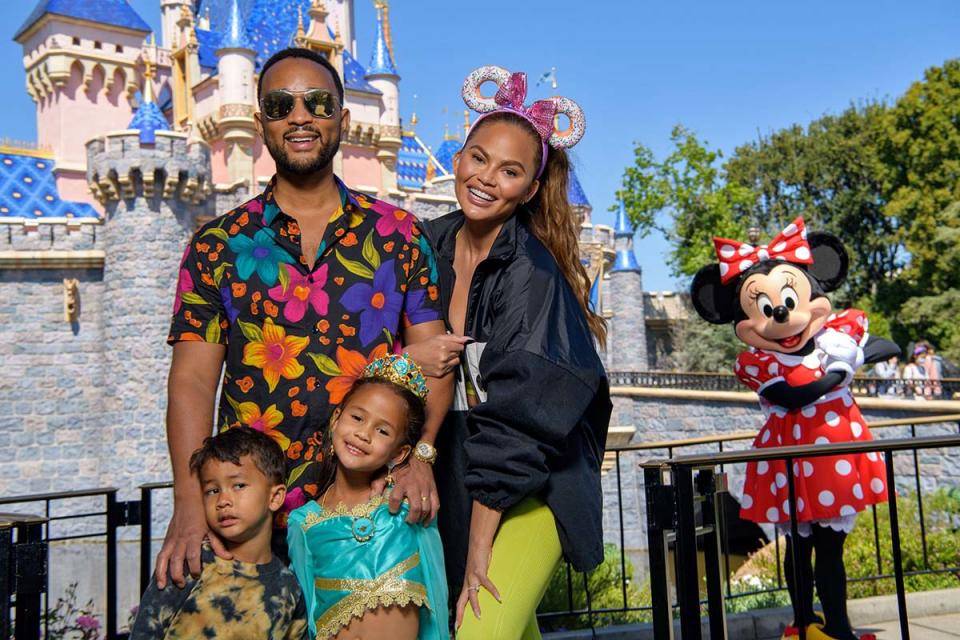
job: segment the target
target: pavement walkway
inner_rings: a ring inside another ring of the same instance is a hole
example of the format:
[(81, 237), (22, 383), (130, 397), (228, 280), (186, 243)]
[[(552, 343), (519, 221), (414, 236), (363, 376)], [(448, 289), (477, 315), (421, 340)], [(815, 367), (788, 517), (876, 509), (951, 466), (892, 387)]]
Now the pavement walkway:
[[(910, 618), (909, 623), (910, 640), (960, 640), (960, 614), (947, 614), (943, 615), (915, 618)], [(872, 631), (877, 635), (878, 640), (899, 640), (901, 636), (899, 623), (895, 621), (862, 626), (857, 629), (861, 632)]]

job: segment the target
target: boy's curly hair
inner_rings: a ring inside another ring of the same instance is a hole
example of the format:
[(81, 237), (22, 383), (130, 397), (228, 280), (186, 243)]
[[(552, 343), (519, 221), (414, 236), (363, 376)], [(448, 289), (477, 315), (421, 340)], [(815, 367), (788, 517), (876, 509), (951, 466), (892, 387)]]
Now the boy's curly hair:
[(271, 485), (284, 484), (286, 475), (285, 455), (280, 446), (271, 438), (262, 432), (243, 426), (228, 429), (205, 439), (201, 447), (194, 452), (190, 459), (190, 469), (199, 476), (201, 470), (206, 463), (212, 460), (240, 465), (240, 457), (250, 456), (258, 470), (266, 476)]

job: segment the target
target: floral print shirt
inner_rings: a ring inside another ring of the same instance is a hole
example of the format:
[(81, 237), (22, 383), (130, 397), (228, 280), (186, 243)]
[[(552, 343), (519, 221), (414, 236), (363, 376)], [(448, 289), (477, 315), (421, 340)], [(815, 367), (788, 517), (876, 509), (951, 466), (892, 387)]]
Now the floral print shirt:
[(221, 429), (244, 425), (266, 432), (286, 451), (288, 466), (288, 491), (284, 514), (316, 495), (316, 473), (323, 455), (322, 438), (326, 420), (368, 362), (401, 349), (400, 337), (405, 327), (441, 319), (434, 254), (413, 215), (392, 205), (348, 189), (337, 179), (342, 204), (330, 219), (311, 271), (301, 250), (299, 226), (294, 218), (280, 210), (273, 196), (274, 180), (260, 195), (199, 229), (185, 250), (179, 276), (168, 343), (194, 340), (226, 345), (226, 365), (217, 419)]

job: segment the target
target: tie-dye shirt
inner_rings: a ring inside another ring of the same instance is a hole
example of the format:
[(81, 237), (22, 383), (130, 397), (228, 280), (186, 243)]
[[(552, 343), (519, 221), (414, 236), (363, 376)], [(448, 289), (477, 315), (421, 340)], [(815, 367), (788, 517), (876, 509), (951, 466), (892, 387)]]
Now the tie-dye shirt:
[(170, 581), (163, 591), (157, 589), (155, 577), (142, 597), (130, 640), (193, 640), (199, 638), (222, 640), (299, 640), (306, 637), (307, 627), (305, 606), (301, 591), (294, 575), (277, 557), (262, 565), (219, 559), (206, 545), (202, 551), (203, 568), (199, 579), (188, 577), (186, 586), (181, 589)]

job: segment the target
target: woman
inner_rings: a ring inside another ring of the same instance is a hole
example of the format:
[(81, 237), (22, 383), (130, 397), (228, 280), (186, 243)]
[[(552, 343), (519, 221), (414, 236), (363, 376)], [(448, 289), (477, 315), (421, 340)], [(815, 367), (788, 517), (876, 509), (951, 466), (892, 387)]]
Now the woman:
[(902, 376), (904, 380), (915, 381), (907, 385), (907, 389), (913, 394), (914, 399), (923, 400), (929, 399), (931, 392), (930, 388), (926, 383), (927, 379), (927, 374), (921, 360), (926, 353), (926, 347), (919, 345), (914, 348), (913, 352), (904, 368)]
[[(460, 360), (458, 335), (473, 339), (463, 351), (454, 405), (440, 431), (435, 475), (442, 504), (439, 517), (451, 594), (460, 593), (455, 607), (459, 638), (540, 638), (535, 610), (562, 555), (579, 571), (590, 570), (602, 561), (600, 466), (611, 409), (607, 381), (593, 341), (605, 340), (605, 324), (589, 307), (589, 282), (579, 258), (576, 222), (566, 197), (569, 164), (563, 147), (574, 145), (583, 132), (582, 111), (571, 101), (560, 98), (524, 107), (525, 75), (487, 66), (472, 73), (464, 84), (465, 101), (484, 115), (477, 120), (454, 159), (456, 194), (462, 209), (427, 224), (437, 254), (445, 309), (454, 336), (411, 348), (411, 357), (425, 361), (427, 373), (438, 373)], [(553, 132), (554, 115), (560, 109), (572, 122), (566, 135)], [(495, 101), (479, 97), (479, 85), (489, 79), (499, 85)]]

